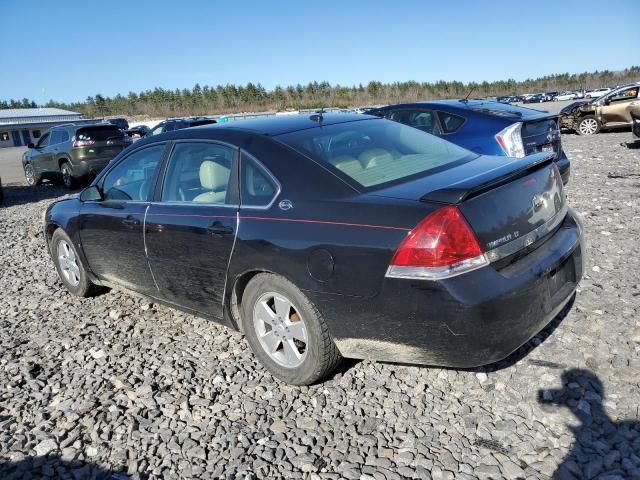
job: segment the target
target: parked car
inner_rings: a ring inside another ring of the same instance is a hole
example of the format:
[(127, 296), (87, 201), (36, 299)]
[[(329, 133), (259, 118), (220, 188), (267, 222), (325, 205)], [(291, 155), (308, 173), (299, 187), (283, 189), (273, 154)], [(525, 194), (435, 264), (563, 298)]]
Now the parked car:
[(575, 131), (581, 135), (593, 135), (604, 129), (614, 129), (624, 127), (629, 128), (632, 124), (631, 112), (640, 113), (640, 101), (638, 94), (640, 87), (640, 82), (636, 82), (618, 88), (596, 99), (576, 102), (564, 108), (561, 112), (561, 127)]
[(598, 98), (610, 92), (612, 88), (601, 88), (597, 89), (586, 91), (585, 98), (589, 99), (592, 98)]
[(294, 384), (310, 384), (331, 373), (342, 356), (468, 368), (502, 359), (536, 334), (571, 300), (583, 271), (582, 227), (576, 214), (568, 206), (558, 169), (547, 151), (517, 159), (479, 155), (438, 137), (393, 121), (355, 114), (316, 114), (266, 118), (171, 132), (142, 139), (120, 155), (80, 195), (55, 202), (45, 212), (44, 226), (48, 247), (63, 285), (75, 295), (88, 296), (101, 286), (118, 285), (187, 312), (210, 318), (243, 332), (256, 356), (274, 376)]
[(559, 92), (555, 91), (551, 91), (553, 92), (547, 92), (543, 94), (545, 101), (553, 101), (556, 96), (557, 96)]
[(115, 118), (107, 119), (106, 122), (116, 125), (120, 128), (125, 131), (129, 129), (129, 124), (126, 118), (120, 117), (119, 118)]
[(145, 136), (150, 132), (150, 128), (148, 126), (144, 125), (137, 125), (139, 126), (132, 127), (125, 131), (126, 134), (133, 138), (139, 137), (140, 138)]
[(556, 155), (556, 161), (565, 184), (568, 182), (570, 174), (570, 162), (562, 148), (561, 139), (557, 116), (541, 111), (514, 105), (478, 100), (446, 100), (442, 101), (422, 102), (392, 105), (370, 111), (371, 114), (400, 122), (426, 132), (445, 138), (449, 141), (480, 154), (516, 157), (521, 157), (542, 151), (550, 151)]
[(556, 101), (563, 101), (572, 100), (576, 98), (576, 92), (566, 91), (562, 92), (555, 96), (553, 100)]
[(535, 94), (524, 99), (523, 103), (541, 103), (546, 101), (544, 95), (542, 94)]
[(148, 132), (147, 131), (146, 136), (151, 136), (170, 131), (199, 126), (213, 124), (217, 123), (216, 120), (204, 117), (192, 117), (188, 118), (182, 118), (168, 119), (159, 123)]
[(74, 188), (78, 183), (99, 173), (111, 159), (132, 143), (131, 139), (117, 126), (107, 123), (98, 124), (69, 124), (53, 127), (39, 138), (37, 144), (30, 143), (27, 151), (23, 154), (22, 161), (26, 180), (29, 185), (39, 185), (43, 179), (54, 180), (61, 180), (64, 185), (70, 189)]

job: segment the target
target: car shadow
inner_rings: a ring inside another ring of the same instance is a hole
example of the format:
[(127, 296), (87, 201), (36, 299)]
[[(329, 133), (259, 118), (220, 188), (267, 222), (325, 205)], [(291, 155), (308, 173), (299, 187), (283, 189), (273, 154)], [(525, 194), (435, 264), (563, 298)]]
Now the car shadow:
[(611, 419), (603, 408), (605, 393), (603, 384), (592, 371), (584, 369), (570, 369), (562, 373), (562, 389), (543, 389), (538, 391), (538, 401), (544, 410), (551, 410), (555, 407), (567, 407), (579, 421), (579, 425), (570, 427), (575, 439), (569, 452), (551, 478), (559, 480), (575, 480), (587, 478), (609, 478), (613, 479), (640, 478), (640, 421), (634, 420), (616, 422)]
[(635, 149), (640, 149), (640, 140), (634, 140), (636, 141), (628, 142), (622, 142), (621, 145), (622, 146), (628, 149), (637, 150)]
[(144, 480), (148, 477), (139, 474), (129, 475), (124, 472), (107, 469), (94, 463), (77, 460), (66, 461), (57, 455), (49, 454), (50, 455), (33, 457), (29, 456), (21, 460), (13, 462), (0, 460), (0, 477), (4, 480), (17, 480), (27, 478), (31, 479), (52, 478), (58, 479), (69, 478), (77, 480)]
[(67, 190), (62, 186), (51, 183), (44, 183), (38, 186), (20, 185), (2, 185), (3, 195), (3, 202), (1, 207), (9, 207), (29, 204), (59, 197), (76, 192)]

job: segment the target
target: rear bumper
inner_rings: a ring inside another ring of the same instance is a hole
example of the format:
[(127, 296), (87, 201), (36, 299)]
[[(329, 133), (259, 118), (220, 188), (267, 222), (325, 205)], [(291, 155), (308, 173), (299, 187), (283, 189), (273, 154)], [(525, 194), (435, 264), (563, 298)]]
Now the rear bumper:
[(584, 269), (582, 227), (576, 215), (571, 210), (560, 228), (542, 245), (530, 254), (499, 270), (492, 265), (440, 282), (386, 279), (380, 294), (373, 298), (359, 299), (309, 293), (328, 323), (335, 341), (343, 356), (395, 362), (428, 364), (464, 368), (488, 364), (503, 359), (531, 338), (548, 324), (568, 302), (574, 293)]
[(111, 159), (112, 158), (99, 158), (101, 159), (82, 160), (74, 162), (72, 166), (73, 176), (76, 177), (80, 177), (88, 175), (97, 175), (101, 171), (107, 166)]

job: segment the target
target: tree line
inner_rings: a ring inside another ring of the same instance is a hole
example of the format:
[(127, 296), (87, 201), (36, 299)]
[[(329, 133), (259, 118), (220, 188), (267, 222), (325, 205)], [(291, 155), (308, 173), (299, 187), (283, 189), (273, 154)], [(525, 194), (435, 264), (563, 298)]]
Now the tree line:
[(574, 74), (565, 73), (518, 81), (512, 79), (482, 83), (453, 81), (423, 82), (411, 81), (387, 83), (372, 81), (365, 85), (350, 86), (332, 85), (327, 82), (311, 82), (306, 85), (277, 86), (271, 90), (267, 90), (260, 84), (203, 86), (197, 83), (190, 89), (170, 89), (158, 88), (109, 97), (99, 94), (87, 97), (85, 101), (67, 103), (51, 100), (42, 106), (30, 99), (0, 101), (0, 109), (13, 108), (57, 107), (82, 113), (87, 117), (122, 116), (138, 116), (161, 117), (222, 114), (255, 111), (334, 107), (345, 108), (359, 106), (464, 97), (469, 94), (473, 97), (504, 96), (528, 93), (611, 87), (640, 79), (640, 66), (635, 66), (616, 72), (607, 70)]

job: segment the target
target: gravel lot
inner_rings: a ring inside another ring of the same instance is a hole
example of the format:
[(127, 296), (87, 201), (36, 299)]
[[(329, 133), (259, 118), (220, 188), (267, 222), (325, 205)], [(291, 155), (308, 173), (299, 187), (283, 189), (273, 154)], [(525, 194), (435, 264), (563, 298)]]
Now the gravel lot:
[(355, 479), (594, 478), (605, 479), (640, 478), (640, 148), (620, 145), (632, 141), (630, 132), (601, 134), (591, 137), (563, 136), (565, 147), (574, 164), (568, 194), (571, 203), (583, 217), (589, 244), (586, 274), (571, 309), (506, 361), (486, 368), (467, 371), (365, 362), (346, 362), (341, 371), (321, 385), (294, 388), (277, 382), (258, 365), (241, 334), (118, 291), (90, 299), (76, 299), (65, 292), (47, 255), (40, 230), (41, 211), (63, 192), (56, 186), (6, 188), (6, 206), (0, 209), (0, 229), (2, 236), (0, 291), (0, 478), (340, 478)]

